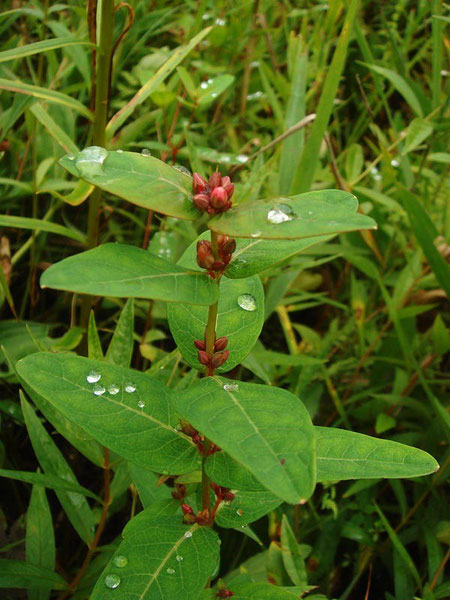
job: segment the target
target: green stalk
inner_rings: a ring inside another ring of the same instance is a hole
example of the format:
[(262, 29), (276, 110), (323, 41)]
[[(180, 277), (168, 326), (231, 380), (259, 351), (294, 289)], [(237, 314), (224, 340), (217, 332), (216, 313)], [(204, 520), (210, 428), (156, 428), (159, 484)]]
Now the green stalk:
[[(93, 145), (102, 147), (106, 146), (106, 128), (108, 113), (110, 72), (112, 63), (111, 58), (113, 46), (114, 12), (114, 0), (99, 0), (97, 11), (97, 41), (95, 87), (95, 105), (93, 129)], [(98, 245), (99, 229), (99, 214), (101, 202), (101, 192), (100, 188), (95, 188), (89, 199), (87, 237), (87, 245), (89, 249)], [(87, 327), (93, 297), (84, 296), (81, 314), (81, 327)]]

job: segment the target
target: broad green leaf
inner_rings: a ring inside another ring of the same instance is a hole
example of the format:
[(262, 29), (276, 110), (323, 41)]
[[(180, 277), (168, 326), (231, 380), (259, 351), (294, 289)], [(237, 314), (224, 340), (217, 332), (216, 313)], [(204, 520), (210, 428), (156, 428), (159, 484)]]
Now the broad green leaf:
[(111, 363), (126, 367), (129, 367), (132, 355), (134, 342), (133, 336), (134, 332), (134, 310), (133, 299), (128, 299), (122, 310), (113, 335), (106, 353), (106, 360)]
[(55, 141), (68, 153), (75, 153), (79, 151), (77, 146), (70, 137), (53, 119), (40, 103), (36, 102), (28, 109), (47, 130)]
[(158, 485), (159, 476), (157, 474), (134, 463), (130, 462), (128, 463), (130, 473), (133, 483), (137, 488), (141, 502), (145, 510), (157, 502), (165, 501), (171, 499), (171, 490), (165, 485)]
[[(291, 600), (300, 599), (302, 592), (301, 588), (295, 587), (291, 588), (287, 587), (280, 587), (268, 583), (253, 582), (249, 583), (238, 583), (230, 586), (231, 591), (234, 593), (233, 600)], [(309, 600), (313, 600), (313, 596), (308, 596)]]
[(401, 94), (407, 103), (417, 116), (422, 118), (424, 116), (422, 107), (417, 97), (412, 88), (409, 84), (401, 75), (390, 69), (376, 65), (373, 65), (362, 62), (362, 64), (369, 69), (386, 78), (391, 83), (395, 90)]
[(17, 80), (11, 80), (0, 78), (0, 89), (11, 91), (28, 95), (38, 98), (51, 103), (62, 105), (77, 112), (91, 121), (93, 119), (93, 115), (91, 111), (78, 101), (63, 93), (46, 88), (27, 84)]
[(114, 115), (108, 124), (106, 129), (108, 137), (112, 137), (117, 130), (127, 119), (130, 116), (137, 106), (144, 102), (176, 68), (180, 63), (195, 47), (205, 37), (210, 33), (212, 27), (208, 27), (203, 30), (192, 39), (187, 45), (178, 47), (171, 56), (145, 84), (121, 110)]
[(139, 598), (147, 600), (196, 600), (209, 579), (217, 568), (219, 560), (219, 537), (210, 527), (200, 527), (196, 524), (187, 526), (172, 518), (154, 518), (151, 512), (143, 511), (127, 524), (123, 532), (123, 540), (100, 577), (91, 595), (90, 600), (108, 600), (115, 594), (119, 598)]
[[(402, 444), (336, 428), (315, 426), (316, 446), (317, 482), (357, 479), (416, 477), (434, 472), (438, 467), (434, 458), (424, 451)], [(209, 457), (206, 462), (206, 470), (211, 479), (219, 485), (241, 490), (254, 491), (263, 489), (261, 484), (251, 472), (225, 452), (219, 452)]]
[[(36, 415), (34, 409), (21, 394), (21, 405), (28, 432), (34, 451), (45, 474), (61, 478), (78, 485), (78, 483), (69, 465)], [(75, 530), (88, 545), (92, 539), (95, 528), (94, 516), (83, 494), (55, 489), (58, 498)]]
[[(52, 517), (46, 496), (45, 489), (40, 486), (33, 486), (32, 492), (26, 518), (26, 559), (27, 563), (33, 564), (53, 571), (55, 566), (55, 544)], [(51, 593), (51, 584), (47, 589), (33, 590), (29, 590), (28, 595), (29, 600), (49, 600)]]
[(14, 48), (0, 52), (0, 63), (21, 58), (39, 53), (57, 49), (64, 47), (78, 45), (93, 45), (88, 42), (80, 41), (76, 40), (72, 37), (64, 38), (66, 37), (60, 37), (41, 41)]
[(196, 94), (199, 106), (206, 106), (214, 102), (218, 96), (224, 92), (233, 82), (235, 78), (234, 76), (228, 74), (224, 74), (201, 83), (199, 88), (196, 90)]
[(0, 588), (16, 588), (35, 589), (35, 590), (52, 588), (53, 589), (62, 590), (66, 588), (67, 584), (59, 574), (52, 571), (23, 561), (8, 559), (0, 559)]
[(364, 229), (376, 229), (376, 224), (372, 219), (357, 212), (358, 204), (356, 197), (347, 192), (336, 190), (321, 190), (284, 198), (282, 197), (247, 202), (239, 205), (226, 212), (219, 215), (209, 222), (209, 228), (214, 231), (234, 237), (276, 239), (291, 239), (308, 238)]
[(86, 181), (105, 191), (124, 199), (136, 205), (170, 216), (186, 220), (194, 220), (199, 218), (200, 213), (195, 207), (192, 201), (192, 178), (185, 173), (153, 157), (131, 152), (109, 151), (92, 145), (78, 153), (65, 156), (59, 160), (59, 164), (73, 175)]
[(273, 510), (281, 504), (281, 500), (266, 490), (254, 491), (245, 491), (233, 490), (235, 497), (232, 502), (224, 502), (220, 505), (216, 515), (215, 521), (220, 527), (229, 528), (240, 528), (259, 519)]
[(93, 249), (67, 258), (53, 265), (45, 271), (41, 278), (41, 286), (93, 295), (130, 298), (135, 297), (190, 303), (211, 304), (216, 301), (218, 293), (217, 284), (205, 273), (195, 272), (169, 262), (142, 249), (130, 245), (109, 243)]
[[(264, 293), (260, 279), (255, 276), (240, 280), (234, 280), (223, 278), (220, 283), (220, 290), (216, 331), (218, 337), (227, 336), (229, 341), (227, 348), (230, 352), (229, 357), (225, 364), (216, 371), (225, 373), (241, 362), (249, 353), (257, 340), (263, 324), (264, 310)], [(194, 340), (203, 339), (208, 317), (208, 307), (196, 306), (189, 306), (177, 302), (168, 305), (167, 310), (168, 320), (172, 335), (186, 362), (195, 368), (204, 371), (204, 366), (199, 363), (197, 357), (197, 349), (194, 344)], [(187, 269), (195, 267), (196, 242), (193, 242), (187, 249), (178, 263)], [(208, 236), (206, 232), (200, 239)]]
[(78, 493), (101, 502), (101, 499), (94, 493), (75, 482), (66, 480), (54, 475), (22, 471), (18, 471), (7, 469), (0, 469), (0, 477), (4, 477), (32, 484), (36, 487), (46, 487), (55, 490), (61, 490)]
[(69, 228), (49, 221), (25, 217), (9, 215), (0, 215), (0, 227), (5, 227), (23, 229), (30, 229), (36, 231), (43, 231), (67, 237), (83, 243), (85, 242), (85, 235), (75, 230)]
[(177, 431), (178, 419), (172, 407), (174, 393), (143, 373), (102, 362), (67, 354), (38, 353), (25, 358), (17, 364), (17, 370), (23, 382), (55, 407), (65, 416), (101, 443), (126, 459), (156, 472), (177, 473), (189, 472), (198, 466), (197, 451), (190, 438)]
[(333, 238), (333, 235), (328, 236), (320, 236), (295, 240), (280, 240), (252, 239), (236, 238), (236, 249), (229, 264), (224, 274), (229, 278), (236, 279), (246, 278), (261, 272), (280, 263), (317, 244), (323, 243)]
[(317, 442), (317, 463), (318, 481), (332, 481), (350, 479), (390, 478), (415, 477), (426, 475), (432, 473), (440, 467), (435, 459), (427, 453), (419, 449), (392, 441), (372, 437), (350, 431), (327, 427), (315, 427)]
[(254, 384), (233, 382), (220, 377), (208, 377), (177, 395), (176, 402), (180, 415), (241, 464), (248, 468), (263, 486), (285, 501), (294, 504), (304, 502), (313, 492), (315, 481), (315, 445), (314, 430), (308, 414), (302, 402), (295, 396), (286, 390)]
[(424, 119), (416, 118), (410, 123), (407, 129), (403, 148), (402, 149), (402, 154), (406, 154), (414, 150), (426, 139), (433, 133), (433, 125)]
[(281, 545), (282, 557), (285, 568), (291, 579), (294, 585), (306, 588), (307, 584), (307, 575), (305, 561), (305, 557), (301, 547), (297, 542), (286, 515), (283, 515), (281, 527)]

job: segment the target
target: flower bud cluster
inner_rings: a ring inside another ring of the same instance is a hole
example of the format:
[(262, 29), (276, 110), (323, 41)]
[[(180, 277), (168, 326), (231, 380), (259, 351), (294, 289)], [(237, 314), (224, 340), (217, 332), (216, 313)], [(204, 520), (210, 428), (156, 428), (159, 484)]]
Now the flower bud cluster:
[(229, 350), (225, 349), (228, 344), (228, 337), (224, 336), (215, 339), (212, 357), (206, 351), (206, 340), (194, 340), (194, 344), (198, 351), (197, 357), (199, 362), (211, 370), (217, 369), (225, 363), (229, 356)]
[(214, 255), (211, 242), (207, 240), (202, 240), (197, 243), (197, 264), (202, 268), (206, 269), (213, 276), (214, 272), (222, 273), (231, 260), (232, 255), (236, 248), (236, 241), (233, 239), (225, 235), (218, 235), (218, 255), (217, 259)]
[(200, 210), (212, 215), (227, 211), (231, 206), (231, 197), (234, 191), (234, 184), (231, 183), (230, 177), (226, 176), (222, 177), (217, 170), (210, 176), (208, 181), (206, 180), (197, 173), (193, 173), (193, 188), (194, 196), (193, 201), (195, 206)]
[(199, 450), (200, 454), (207, 456), (215, 453), (222, 449), (213, 443), (210, 443), (210, 446), (207, 452), (205, 454), (204, 441), (204, 437), (191, 425), (186, 422), (182, 422), (182, 432), (186, 435), (190, 437)]

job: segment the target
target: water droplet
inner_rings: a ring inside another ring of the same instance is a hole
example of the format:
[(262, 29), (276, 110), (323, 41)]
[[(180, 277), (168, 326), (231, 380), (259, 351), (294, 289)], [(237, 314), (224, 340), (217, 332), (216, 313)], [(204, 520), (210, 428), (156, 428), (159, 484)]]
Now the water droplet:
[(184, 560), (184, 557), (183, 556), (177, 555), (176, 558), (177, 561), (180, 562)]
[(184, 535), (185, 538), (191, 538), (192, 536), (192, 532), (190, 531), (186, 531)]
[(201, 89), (207, 89), (208, 87), (208, 83), (206, 82), (202, 82), (200, 85)]
[(238, 391), (239, 389), (239, 385), (236, 383), (226, 383), (225, 385), (224, 383), (223, 389), (226, 391)]
[(237, 155), (236, 158), (237, 161), (242, 164), (247, 162), (249, 158), (247, 155)]
[(131, 393), (135, 392), (136, 388), (136, 385), (133, 383), (129, 382), (125, 384), (125, 392), (130, 393)]
[(251, 232), (251, 237), (253, 238), (257, 238), (261, 236), (261, 230), (257, 230), (259, 231), (256, 231), (252, 233)]
[(125, 566), (128, 564), (128, 559), (123, 555), (117, 555), (113, 560), (114, 565), (120, 568), (124, 567)]
[(182, 173), (189, 176), (192, 176), (192, 173), (185, 167), (182, 165), (176, 164), (172, 166), (174, 167), (173, 168)]
[(273, 208), (268, 212), (267, 219), (270, 223), (275, 224), (279, 224), (285, 222), (291, 221), (297, 217), (296, 213), (293, 211), (292, 207), (287, 204), (279, 203)]
[(242, 509), (238, 509), (237, 508), (236, 513), (238, 516), (243, 516), (244, 512)]
[(395, 168), (399, 167), (400, 163), (399, 162), (397, 159), (392, 159), (390, 164)]
[(257, 307), (255, 298), (252, 295), (248, 294), (243, 294), (239, 296), (237, 301), (239, 305), (243, 310), (250, 311), (250, 312), (255, 311)]
[(174, 574), (175, 572), (176, 571), (172, 568), (167, 568), (166, 571), (168, 574)]
[(138, 407), (142, 409), (145, 407), (145, 403), (142, 399), (138, 401)]
[(72, 161), (73, 160), (75, 159), (74, 155), (69, 155), (68, 154), (67, 159)]
[(120, 389), (118, 385), (113, 383), (108, 388), (108, 393), (112, 395), (117, 395), (115, 394), (119, 393)]
[(221, 18), (217, 18), (215, 21), (215, 24), (219, 26), (225, 26), (227, 21)]
[(212, 98), (216, 98), (218, 94), (215, 92), (214, 91), (211, 95)]
[(256, 100), (264, 96), (264, 93), (261, 91), (259, 90), (255, 92), (247, 95), (247, 100), (250, 101)]
[(81, 151), (77, 156), (75, 162), (77, 168), (82, 176), (88, 177), (97, 176), (103, 174), (103, 164), (108, 155), (108, 151), (106, 149), (96, 146), (90, 146)]
[(98, 382), (101, 378), (101, 374), (99, 372), (95, 371), (90, 371), (86, 378), (86, 379), (88, 383), (94, 383)]
[(100, 396), (104, 394), (105, 392), (106, 391), (104, 386), (100, 384), (95, 384), (93, 388), (93, 392), (96, 396)]
[(202, 20), (209, 20), (211, 17), (211, 15), (206, 13), (202, 15)]
[(218, 539), (217, 541), (217, 545), (221, 545), (222, 541), (221, 543), (221, 539)]
[(109, 588), (113, 589), (117, 588), (120, 584), (121, 580), (119, 576), (116, 574), (107, 574), (105, 578), (105, 585)]
[(118, 149), (117, 152), (118, 153), (123, 153), (123, 150), (122, 149)]
[(144, 156), (151, 156), (151, 151), (149, 149), (145, 148), (144, 147), (141, 151), (141, 155)]

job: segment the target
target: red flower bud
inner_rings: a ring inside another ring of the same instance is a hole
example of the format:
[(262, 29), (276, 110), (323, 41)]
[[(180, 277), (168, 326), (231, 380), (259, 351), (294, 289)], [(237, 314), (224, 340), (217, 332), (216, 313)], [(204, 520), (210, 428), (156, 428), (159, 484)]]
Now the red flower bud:
[(213, 172), (209, 179), (209, 186), (213, 189), (221, 185), (222, 179), (221, 175), (218, 171), (214, 171), (216, 172)]
[(197, 173), (193, 173), (193, 188), (194, 194), (198, 194), (202, 193), (206, 190), (207, 186), (208, 185), (206, 180)]
[(198, 360), (201, 364), (208, 367), (211, 361), (210, 357), (206, 352), (206, 351), (199, 350), (198, 353)]
[(215, 369), (221, 366), (225, 363), (229, 356), (229, 350), (222, 351), (224, 352), (214, 354), (211, 360), (211, 365), (213, 369)]
[(206, 344), (204, 341), (200, 340), (194, 340), (194, 344), (198, 350), (205, 351), (206, 349)]
[(220, 247), (220, 250), (223, 254), (227, 255), (231, 254), (235, 251), (236, 247), (236, 243), (235, 239), (229, 238), (228, 239), (224, 241)]
[(194, 196), (193, 201), (194, 205), (200, 210), (205, 211), (207, 211), (209, 207), (209, 197), (207, 194), (199, 193)]
[(183, 514), (187, 515), (188, 514), (194, 514), (194, 512), (192, 508), (188, 505), (186, 504), (182, 504), (182, 506), (181, 506)]
[(223, 208), (226, 204), (228, 200), (227, 192), (224, 188), (219, 186), (214, 189), (211, 193), (210, 198), (210, 203), (215, 209), (219, 209)]
[(215, 261), (212, 251), (211, 247), (211, 243), (206, 240), (202, 240), (197, 243), (197, 264), (202, 268), (209, 270), (212, 266)]
[(222, 271), (225, 267), (226, 266), (224, 262), (220, 260), (216, 261), (214, 261), (210, 268), (211, 270), (216, 271)]
[(230, 501), (230, 502), (234, 500), (235, 496), (235, 494), (229, 491), (228, 491), (224, 493), (222, 497), (224, 501)]
[(228, 337), (224, 336), (218, 338), (217, 339), (214, 345), (214, 351), (217, 352), (223, 351), (226, 347), (228, 343)]
[(204, 510), (198, 512), (197, 515), (196, 520), (199, 525), (205, 525), (209, 524), (210, 520), (210, 514), (208, 509), (202, 509)]
[(231, 591), (226, 589), (221, 589), (216, 595), (217, 598), (224, 599), (230, 598), (234, 596), (234, 592)]
[(223, 185), (223, 187), (227, 193), (227, 197), (229, 200), (232, 196), (234, 192), (234, 185), (233, 183), (229, 183), (225, 185)]

